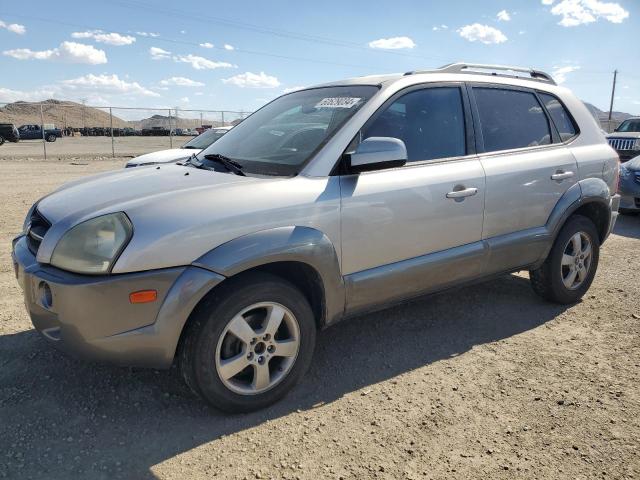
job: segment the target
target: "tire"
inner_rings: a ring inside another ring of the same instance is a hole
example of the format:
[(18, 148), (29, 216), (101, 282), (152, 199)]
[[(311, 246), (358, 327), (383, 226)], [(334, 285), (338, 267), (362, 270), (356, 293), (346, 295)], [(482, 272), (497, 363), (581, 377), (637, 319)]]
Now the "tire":
[(5, 141), (4, 137), (0, 135), (0, 145), (2, 145), (6, 142)]
[[(184, 334), (178, 354), (178, 364), (186, 384), (198, 395), (213, 406), (225, 411), (235, 413), (254, 411), (271, 405), (286, 395), (306, 372), (311, 362), (315, 345), (316, 325), (312, 309), (303, 294), (293, 285), (277, 276), (264, 273), (254, 272), (231, 278), (207, 295), (195, 310)], [(272, 331), (268, 325), (269, 312), (282, 312), (283, 316), (279, 328), (270, 336), (265, 331)], [(246, 341), (230, 331), (241, 331)], [(257, 374), (266, 368), (267, 376)], [(288, 356), (277, 355), (286, 351)], [(231, 370), (224, 371), (231, 364)], [(235, 375), (228, 374), (237, 370)]]
[[(598, 266), (600, 242), (597, 230), (593, 222), (585, 216), (575, 215), (570, 217), (560, 231), (547, 258), (541, 267), (530, 271), (530, 280), (533, 290), (540, 296), (549, 301), (561, 304), (569, 304), (577, 302), (588, 290), (593, 280)], [(586, 250), (586, 242), (591, 243), (590, 255), (584, 254), (582, 259), (575, 260), (573, 253), (574, 244), (572, 240), (576, 235), (580, 235), (581, 248)], [(574, 278), (575, 283), (570, 289), (565, 282), (570, 283), (572, 271), (576, 271)], [(587, 273), (581, 276), (581, 266), (585, 267)], [(570, 263), (568, 257), (573, 257)], [(587, 260), (590, 258), (587, 268)]]
[(50, 135), (47, 135), (45, 139), (46, 139), (47, 142), (55, 142), (57, 138), (56, 135), (52, 134), (48, 134)]

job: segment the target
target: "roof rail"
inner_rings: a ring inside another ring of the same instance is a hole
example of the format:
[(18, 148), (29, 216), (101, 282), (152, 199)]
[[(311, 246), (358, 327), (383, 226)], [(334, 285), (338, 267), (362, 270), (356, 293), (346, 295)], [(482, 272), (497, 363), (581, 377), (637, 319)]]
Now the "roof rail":
[(531, 80), (548, 83), (556, 85), (556, 83), (551, 76), (547, 73), (529, 68), (511, 66), (464, 63), (452, 63), (441, 67), (435, 70), (425, 71), (407, 72), (407, 74), (422, 73), (460, 73), (479, 74), (510, 77), (515, 78), (522, 78), (521, 76), (515, 75), (510, 75), (497, 72), (508, 72), (527, 73), (531, 78)]

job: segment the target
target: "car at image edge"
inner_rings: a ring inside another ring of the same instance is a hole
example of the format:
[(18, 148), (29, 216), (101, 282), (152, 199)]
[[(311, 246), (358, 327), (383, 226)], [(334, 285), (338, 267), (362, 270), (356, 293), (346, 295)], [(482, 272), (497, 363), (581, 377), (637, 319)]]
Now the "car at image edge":
[(233, 128), (232, 126), (226, 126), (222, 127), (217, 127), (206, 130), (201, 134), (192, 139), (179, 148), (158, 151), (138, 156), (128, 161), (124, 168), (153, 165), (176, 162), (181, 160), (185, 160), (192, 155), (197, 154), (209, 146), (220, 138)]
[[(198, 155), (180, 164), (108, 172), (71, 182), (36, 202), (27, 213), (22, 233), (13, 241), (12, 259), (34, 327), (54, 345), (83, 358), (164, 369), (176, 362), (190, 389), (216, 407), (235, 412), (261, 409), (283, 397), (305, 374), (313, 356), (316, 333), (342, 319), (455, 286), (521, 270), (528, 270), (533, 290), (547, 300), (563, 304), (575, 303), (586, 293), (596, 273), (600, 248), (614, 226), (618, 208), (618, 158), (584, 104), (544, 72), (512, 67), (453, 64), (437, 70), (351, 79), (288, 93), (267, 104)], [(336, 369), (348, 356), (334, 359)]]
[(18, 130), (13, 123), (0, 123), (0, 145), (2, 145), (7, 141), (13, 142), (15, 143), (19, 141), (20, 137)]
[(626, 162), (640, 155), (640, 117), (634, 117), (625, 120), (615, 129), (613, 133), (607, 135), (607, 139), (610, 145), (618, 152), (621, 162)]

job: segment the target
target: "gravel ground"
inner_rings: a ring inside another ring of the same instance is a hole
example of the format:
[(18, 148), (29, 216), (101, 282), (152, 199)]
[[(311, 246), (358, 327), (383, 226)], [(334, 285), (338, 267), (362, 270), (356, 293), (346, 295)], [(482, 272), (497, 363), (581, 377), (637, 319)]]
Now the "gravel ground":
[(0, 161), (0, 448), (0, 478), (151, 478), (174, 479), (211, 478), (379, 478), (383, 479), (462, 478), (640, 478), (640, 310), (637, 303), (640, 296), (640, 217), (621, 217), (614, 233), (603, 248), (599, 272), (584, 302), (568, 307), (548, 304), (534, 296), (525, 273), (442, 294), (340, 324), (320, 334), (313, 365), (306, 379), (282, 402), (264, 411), (236, 417), (208, 408), (190, 394), (175, 371), (129, 369), (79, 362), (55, 351), (32, 330), (10, 264), (10, 241), (32, 202), (65, 181), (94, 172), (121, 167), (123, 161), (99, 161), (77, 166), (66, 162), (6, 161)]
[[(177, 148), (193, 138), (189, 136), (159, 137), (144, 137), (140, 136), (128, 137), (115, 137), (112, 148), (111, 137), (61, 137), (54, 142), (46, 142), (47, 158), (51, 160), (62, 159), (111, 158), (113, 153), (118, 157), (131, 157), (163, 149)], [(16, 143), (7, 142), (0, 146), (0, 159), (10, 159), (35, 158), (42, 159), (44, 155), (43, 145), (42, 141), (32, 140), (24, 140)]]

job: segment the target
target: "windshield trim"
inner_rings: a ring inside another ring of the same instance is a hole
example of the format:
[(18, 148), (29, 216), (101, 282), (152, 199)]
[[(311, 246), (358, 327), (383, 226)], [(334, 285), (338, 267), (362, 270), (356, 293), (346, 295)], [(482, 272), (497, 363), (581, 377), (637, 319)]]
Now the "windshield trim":
[[(363, 108), (370, 102), (381, 89), (381, 84), (337, 84), (314, 86), (286, 93), (275, 98), (267, 103), (244, 118), (243, 123), (251, 117), (278, 100), (288, 96), (294, 95), (303, 92), (325, 89), (365, 87), (375, 89), (370, 96), (358, 109), (354, 114), (344, 120), (328, 135), (323, 140), (302, 162), (296, 165), (281, 164), (274, 162), (264, 162), (253, 160), (235, 158), (235, 156), (228, 156), (233, 160), (239, 163), (243, 166), (243, 172), (249, 175), (265, 175), (272, 176), (293, 177), (298, 176), (336, 134), (341, 131), (348, 122)], [(195, 156), (199, 161), (206, 162), (207, 160), (199, 157), (213, 144), (204, 149)]]

